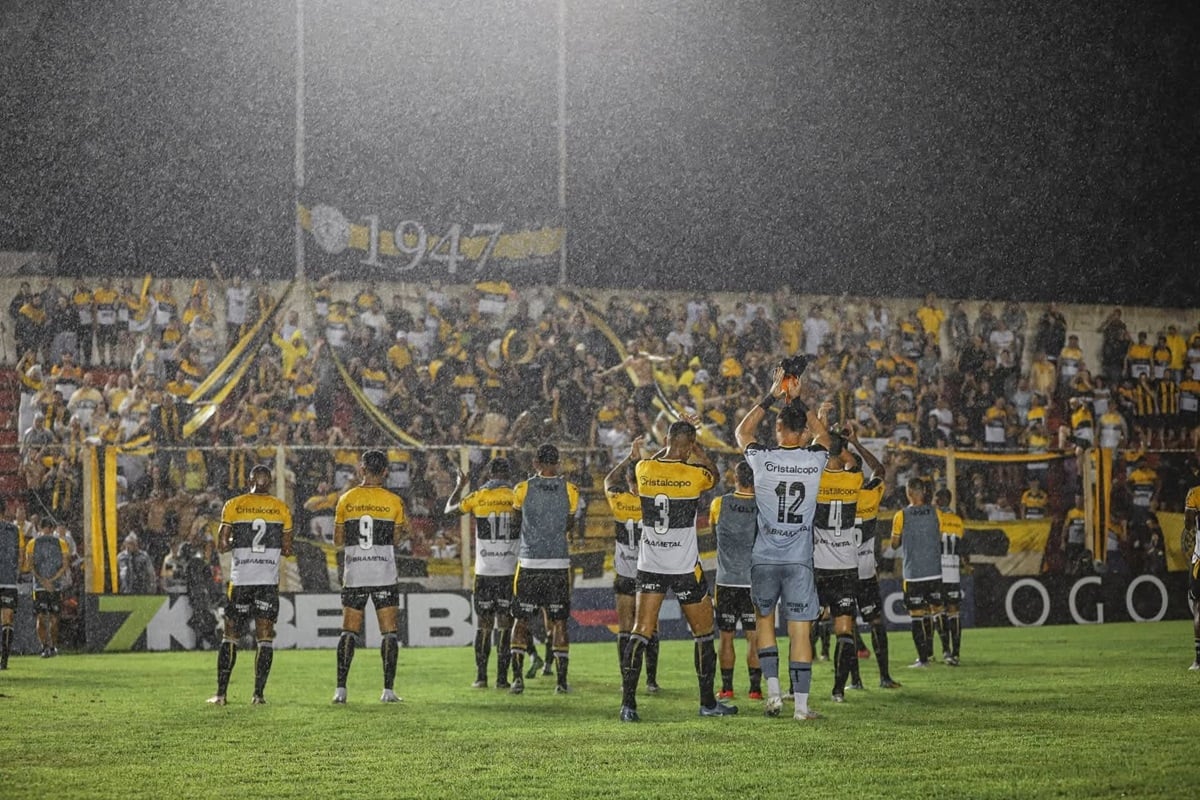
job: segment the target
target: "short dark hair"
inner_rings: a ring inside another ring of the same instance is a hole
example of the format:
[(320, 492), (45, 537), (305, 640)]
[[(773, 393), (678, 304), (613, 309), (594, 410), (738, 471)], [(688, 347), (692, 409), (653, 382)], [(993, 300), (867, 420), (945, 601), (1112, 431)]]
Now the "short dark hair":
[(259, 463), (253, 466), (249, 473), (252, 478), (257, 472), (265, 472), (269, 478), (274, 474), (268, 465)]
[(676, 436), (687, 435), (695, 436), (696, 432), (696, 426), (685, 420), (677, 420), (668, 427), (668, 438), (675, 438)]
[(363, 466), (366, 471), (373, 475), (381, 475), (388, 471), (388, 460), (386, 454), (380, 450), (369, 450), (363, 453), (361, 460)]
[(912, 477), (907, 483), (906, 487), (909, 491), (920, 492), (923, 497), (927, 498), (929, 495), (929, 488), (925, 480), (919, 477)]
[(558, 449), (554, 444), (546, 443), (538, 447), (536, 452), (535, 459), (538, 463), (545, 464), (557, 464), (560, 458)]
[(951, 500), (951, 492), (945, 488), (941, 488), (935, 494), (935, 501), (937, 505), (945, 507), (950, 506)]
[(508, 477), (511, 473), (511, 465), (508, 459), (503, 457), (496, 457), (491, 460), (489, 470), (491, 475), (495, 476)]
[(804, 402), (796, 398), (791, 401), (780, 410), (778, 417), (779, 423), (786, 429), (798, 433), (802, 432), (806, 428), (808, 409)]
[(740, 460), (735, 466), (735, 480), (738, 485), (743, 486), (752, 486), (754, 482), (753, 468), (744, 460)]

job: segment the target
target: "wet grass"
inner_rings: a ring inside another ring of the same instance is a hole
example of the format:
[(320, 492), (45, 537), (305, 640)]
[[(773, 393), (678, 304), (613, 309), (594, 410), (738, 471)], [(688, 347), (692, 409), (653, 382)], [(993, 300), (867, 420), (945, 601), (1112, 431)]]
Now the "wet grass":
[(875, 661), (863, 662), (866, 691), (850, 692), (844, 705), (827, 700), (833, 677), (828, 663), (815, 666), (813, 703), (827, 718), (807, 724), (761, 716), (761, 703), (746, 701), (745, 669), (738, 669), (737, 688), (742, 714), (730, 719), (699, 719), (690, 643), (664, 642), (659, 696), (640, 698), (641, 724), (619, 725), (615, 645), (579, 645), (571, 653), (572, 695), (554, 695), (552, 678), (529, 680), (524, 696), (469, 688), (473, 668), (469, 649), (402, 650), (397, 689), (405, 703), (381, 705), (379, 655), (360, 648), (351, 677), (349, 705), (331, 706), (335, 658), (331, 651), (279, 651), (264, 706), (250, 706), (253, 654), (241, 654), (225, 708), (208, 706), (216, 669), (213, 652), (14, 658), (0, 678), (0, 797), (389, 797), (690, 798), (755, 796), (1053, 798), (1128, 796), (1172, 798), (1192, 796), (1197, 774), (1193, 733), (1200, 716), (1200, 673), (1189, 672), (1192, 634), (1187, 623), (969, 630), (964, 635), (963, 666), (906, 670), (913, 648), (906, 634), (892, 635), (899, 691), (878, 690)]

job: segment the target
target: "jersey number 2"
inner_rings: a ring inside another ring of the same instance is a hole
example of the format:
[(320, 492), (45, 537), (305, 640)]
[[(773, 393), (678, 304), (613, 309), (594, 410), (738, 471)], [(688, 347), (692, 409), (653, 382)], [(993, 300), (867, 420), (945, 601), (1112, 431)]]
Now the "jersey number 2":
[(268, 531), (268, 527), (266, 521), (261, 518), (255, 518), (251, 524), (251, 528), (254, 535), (252, 540), (251, 551), (257, 553), (265, 552), (266, 545), (264, 540)]

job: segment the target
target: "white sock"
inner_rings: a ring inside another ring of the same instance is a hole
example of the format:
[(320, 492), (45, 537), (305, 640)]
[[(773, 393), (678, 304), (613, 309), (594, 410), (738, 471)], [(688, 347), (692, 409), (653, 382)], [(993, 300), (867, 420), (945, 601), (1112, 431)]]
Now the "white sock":
[(809, 693), (794, 692), (795, 708), (797, 713), (808, 713), (808, 703)]
[(767, 697), (779, 697), (781, 694), (779, 679), (776, 677), (769, 677), (767, 680)]

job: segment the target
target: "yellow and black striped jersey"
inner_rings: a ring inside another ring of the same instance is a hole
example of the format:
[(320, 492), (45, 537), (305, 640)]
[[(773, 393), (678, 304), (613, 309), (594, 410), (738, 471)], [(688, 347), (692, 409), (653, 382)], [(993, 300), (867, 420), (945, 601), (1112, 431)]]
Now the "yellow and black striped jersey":
[(858, 497), (863, 484), (863, 475), (861, 471), (831, 470), (827, 468), (822, 472), (818, 488), (814, 519), (814, 567), (818, 569), (842, 570), (856, 568), (858, 539), (855, 533)]
[(401, 498), (383, 487), (373, 486), (358, 486), (348, 490), (339, 499), (335, 514), (335, 524), (342, 527), (345, 559), (343, 585), (347, 587), (371, 587), (393, 585), (397, 579), (395, 548), (397, 534), (403, 531), (406, 520), (404, 505)]
[(639, 554), (638, 570), (668, 574), (688, 573), (695, 569), (699, 557), (696, 530), (696, 515), (701, 494), (715, 486), (715, 476), (707, 468), (680, 461), (658, 459), (641, 460), (635, 468), (642, 513), (642, 539)]
[(957, 583), (961, 581), (960, 561), (962, 544), (964, 537), (964, 523), (961, 517), (948, 508), (938, 508), (937, 513), (942, 545), (941, 560), (943, 582)]
[(221, 523), (229, 526), (232, 551), (231, 583), (235, 586), (258, 585), (277, 585), (279, 581), (279, 567), (283, 543), (292, 530), (292, 517), (287, 505), (280, 499), (270, 495), (249, 493), (237, 496), (226, 502), (222, 512)]
[(863, 483), (863, 473), (859, 471), (832, 470), (824, 469), (818, 488), (814, 522), (816, 527), (828, 530), (847, 530), (853, 527), (857, 517), (857, 506)]
[(513, 575), (516, 569), (520, 529), (513, 524), (514, 494), (512, 486), (496, 481), (489, 481), (479, 489), (466, 495), (460, 503), (461, 512), (473, 514), (475, 524), (476, 552), (475, 575)]
[(614, 553), (614, 570), (618, 576), (632, 578), (636, 576), (637, 564), (641, 538), (642, 504), (639, 496), (627, 491), (614, 492), (610, 491), (606, 493), (614, 521), (615, 548)]

